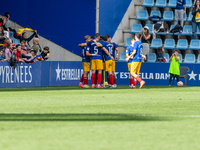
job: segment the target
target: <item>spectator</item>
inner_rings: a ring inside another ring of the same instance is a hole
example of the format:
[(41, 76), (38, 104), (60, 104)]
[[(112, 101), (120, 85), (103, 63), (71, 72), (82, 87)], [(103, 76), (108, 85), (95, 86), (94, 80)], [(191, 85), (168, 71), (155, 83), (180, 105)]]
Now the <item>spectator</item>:
[(33, 40), (33, 44), (32, 49), (36, 50), (35, 51), (35, 55), (37, 55), (40, 51), (41, 53), (41, 49), (39, 43), (39, 39), (38, 38), (34, 38)]
[(27, 34), (28, 33), (24, 32), (23, 31), (22, 36), (18, 36), (15, 38), (20, 39), (20, 42), (24, 40), (25, 42), (26, 40), (26, 46), (30, 46), (29, 43), (33, 38), (36, 34), (36, 32), (35, 32), (28, 38), (27, 39)]
[(13, 69), (13, 71), (16, 67), (18, 62), (17, 61), (16, 52), (17, 54), (17, 49), (15, 47), (13, 50), (13, 53), (10, 60), (10, 65)]
[(20, 61), (24, 62), (23, 58), (22, 60), (21, 57), (21, 45), (19, 43), (17, 46), (16, 44), (16, 48), (17, 50), (16, 55), (17, 63)]
[(4, 29), (3, 26), (0, 26), (0, 44), (2, 44), (6, 38), (6, 33), (4, 33)]
[(168, 60), (164, 57), (164, 51), (163, 47), (159, 47), (158, 50), (157, 57), (157, 61), (161, 62), (165, 62), (164, 63)]
[(1, 18), (0, 19), (0, 26), (3, 26), (4, 30), (8, 30), (5, 28), (5, 22), (6, 24), (7, 17), (5, 15)]
[(12, 53), (11, 55), (12, 48), (12, 44), (8, 43), (5, 49), (5, 59), (8, 59), (9, 62), (9, 58), (10, 60)]
[(178, 23), (178, 19), (180, 18), (181, 25), (183, 28), (183, 16), (185, 12), (186, 14), (186, 0), (177, 0), (177, 4), (175, 10), (175, 25), (179, 24)]
[[(151, 37), (151, 35), (149, 31), (149, 27), (147, 26), (146, 26), (142, 29), (141, 34), (142, 34), (141, 41), (143, 45), (143, 55), (147, 56), (146, 57), (147, 59), (149, 52), (149, 41)], [(145, 63), (147, 60), (146, 58)]]
[(5, 29), (9, 31), (10, 29), (9, 30), (10, 26), (10, 21), (9, 20), (10, 16), (9, 12), (7, 12), (3, 15), (6, 16), (5, 22), (4, 27), (5, 25)]
[(31, 55), (35, 57), (36, 55), (35, 54), (35, 50), (33, 49), (30, 50)]
[(43, 60), (47, 60), (49, 57), (49, 47), (47, 46), (45, 46), (41, 54), (41, 55), (43, 59)]
[(27, 50), (26, 43), (26, 41), (24, 40), (22, 41), (21, 42), (21, 49), (23, 49)]
[(171, 86), (171, 84), (172, 78), (176, 78), (177, 80), (177, 84), (179, 81), (180, 69), (179, 68), (180, 64), (179, 63), (178, 51), (176, 49), (170, 58), (169, 61), (171, 61), (169, 71), (170, 76), (169, 81), (169, 86)]
[(27, 47), (27, 51), (25, 52), (27, 52), (27, 56), (31, 56), (32, 58), (32, 54), (30, 52), (31, 48), (29, 47)]
[(193, 6), (192, 13), (193, 16), (192, 21), (192, 25), (193, 39), (196, 39), (197, 26), (200, 30), (200, 1), (198, 0), (197, 0), (194, 7)]
[(0, 49), (0, 61), (3, 62), (4, 62), (4, 58), (2, 57), (3, 53), (3, 49)]

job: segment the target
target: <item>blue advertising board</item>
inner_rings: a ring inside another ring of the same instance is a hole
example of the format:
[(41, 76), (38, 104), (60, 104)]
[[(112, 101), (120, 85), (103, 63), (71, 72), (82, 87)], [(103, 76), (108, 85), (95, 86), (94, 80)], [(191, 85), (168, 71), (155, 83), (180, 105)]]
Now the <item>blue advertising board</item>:
[[(44, 62), (38, 62), (31, 64), (19, 63), (16, 69), (13, 71), (8, 62), (1, 63), (0, 68), (0, 87), (17, 87), (50, 86), (76, 86), (80, 83), (81, 76), (83, 73), (82, 62), (72, 61), (73, 62), (57, 61), (48, 61)], [(170, 64), (168, 63), (142, 63), (142, 64), (139, 76), (147, 83), (144, 85), (169, 85), (169, 76), (168, 72)], [(116, 62), (116, 69), (117, 85), (129, 85), (129, 74), (127, 64), (126, 62)], [(199, 71), (200, 64), (186, 64), (182, 63), (181, 66), (189, 67), (190, 71), (188, 73), (188, 86), (200, 86), (200, 69)], [(91, 84), (91, 71), (88, 77), (90, 86)], [(181, 80), (185, 84), (183, 77)], [(176, 86), (176, 81), (175, 84)]]

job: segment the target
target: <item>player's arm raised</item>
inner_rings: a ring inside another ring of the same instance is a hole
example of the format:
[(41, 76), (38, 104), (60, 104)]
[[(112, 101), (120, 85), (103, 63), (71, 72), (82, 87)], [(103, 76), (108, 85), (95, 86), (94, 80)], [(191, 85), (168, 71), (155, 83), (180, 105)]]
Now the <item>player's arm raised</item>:
[(82, 47), (88, 46), (87, 45), (87, 43), (82, 43), (77, 46)]
[(114, 62), (114, 58), (113, 58), (105, 47), (102, 47), (102, 49)]

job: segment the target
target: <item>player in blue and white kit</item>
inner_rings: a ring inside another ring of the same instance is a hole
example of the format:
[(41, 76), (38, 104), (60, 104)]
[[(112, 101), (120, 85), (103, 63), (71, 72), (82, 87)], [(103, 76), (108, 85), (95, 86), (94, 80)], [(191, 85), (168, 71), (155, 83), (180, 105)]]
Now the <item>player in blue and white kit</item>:
[(142, 56), (145, 60), (146, 58), (146, 56), (142, 55), (143, 50), (143, 46), (141, 42), (140, 41), (141, 35), (140, 33), (136, 33), (135, 36), (136, 42), (134, 44), (134, 50), (132, 54), (126, 58), (127, 63), (132, 56), (133, 58), (131, 65), (131, 74), (136, 80), (140, 82), (140, 89), (142, 88), (145, 83), (146, 82), (142, 80), (138, 75), (139, 74), (142, 60)]
[[(134, 88), (135, 89), (136, 88), (136, 84), (137, 80), (136, 82), (133, 77), (130, 72), (131, 72), (131, 65), (133, 58), (133, 57), (129, 59), (128, 62), (128, 70), (130, 74), (130, 82), (129, 86), (130, 88)], [(126, 52), (126, 56), (127, 58), (133, 53), (134, 49), (134, 43), (136, 42), (135, 37), (131, 39), (131, 43), (133, 43), (131, 45), (127, 47)]]

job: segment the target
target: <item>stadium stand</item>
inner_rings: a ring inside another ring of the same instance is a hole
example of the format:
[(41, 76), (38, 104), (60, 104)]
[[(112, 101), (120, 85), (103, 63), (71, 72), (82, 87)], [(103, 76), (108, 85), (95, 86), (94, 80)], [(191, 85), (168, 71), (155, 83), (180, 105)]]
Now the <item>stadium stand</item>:
[(166, 39), (164, 45), (164, 47), (162, 48), (166, 49), (170, 49), (171, 50), (175, 48), (175, 40), (173, 39)]
[(169, 54), (168, 53), (164, 53), (164, 57), (166, 58), (166, 63), (169, 62)]
[(192, 0), (186, 0), (186, 8), (188, 8), (192, 7)]
[(183, 32), (180, 34), (186, 36), (191, 36), (192, 34), (192, 26), (190, 25), (185, 25), (183, 28)]
[[(159, 11), (151, 11), (150, 17), (151, 16), (157, 16), (161, 17), (161, 12)], [(159, 19), (157, 18), (153, 18), (152, 21), (159, 21)]]
[(144, 28), (145, 22), (148, 18), (148, 14), (147, 10), (140, 10), (138, 13), (137, 18), (134, 20), (139, 20), (141, 23)]
[(124, 48), (127, 48), (130, 44), (131, 46), (131, 38), (127, 38), (126, 40), (126, 44), (125, 44)]
[(187, 22), (191, 22), (192, 20), (192, 18), (193, 16), (191, 11), (189, 14), (189, 18), (188, 16)]
[(178, 0), (169, 0), (167, 7), (174, 8), (176, 7), (177, 1)]
[(125, 62), (126, 60), (126, 52), (121, 52), (120, 57), (118, 61), (121, 62)]
[(156, 0), (156, 5), (155, 3), (154, 7), (166, 7), (166, 0)]
[(147, 60), (147, 62), (155, 63), (156, 61), (156, 54), (154, 53), (149, 53)]
[(163, 17), (164, 18), (160, 20), (164, 21), (170, 21), (174, 20), (174, 16), (173, 11), (164, 11)]
[(153, 24), (147, 24), (145, 25), (149, 27), (149, 30), (150, 34), (153, 34), (152, 30), (153, 26)]
[(195, 55), (193, 54), (187, 54), (186, 53), (185, 58), (183, 63), (195, 63)]
[(188, 47), (188, 41), (185, 39), (179, 39), (177, 45), (175, 49), (184, 50), (186, 50)]
[(197, 63), (200, 64), (200, 55), (199, 53), (197, 60), (196, 64)]
[(179, 58), (179, 63), (182, 63), (182, 54), (178, 54)]
[(151, 44), (150, 48), (153, 49), (157, 49), (157, 48), (162, 46), (162, 40), (160, 39), (153, 39), (151, 43)]
[(195, 40), (194, 38), (192, 41), (191, 39), (190, 45), (188, 49), (189, 50), (193, 50), (194, 53), (197, 58), (198, 56), (198, 51), (200, 48), (200, 40)]
[(142, 7), (146, 7), (146, 8), (148, 12), (149, 15), (151, 11), (151, 7), (155, 6), (154, 5), (154, 0), (144, 0), (143, 5), (142, 3)]
[(133, 34), (138, 33), (136, 32), (141, 32), (142, 28), (142, 25), (140, 24), (133, 24), (132, 29), (130, 33)]

